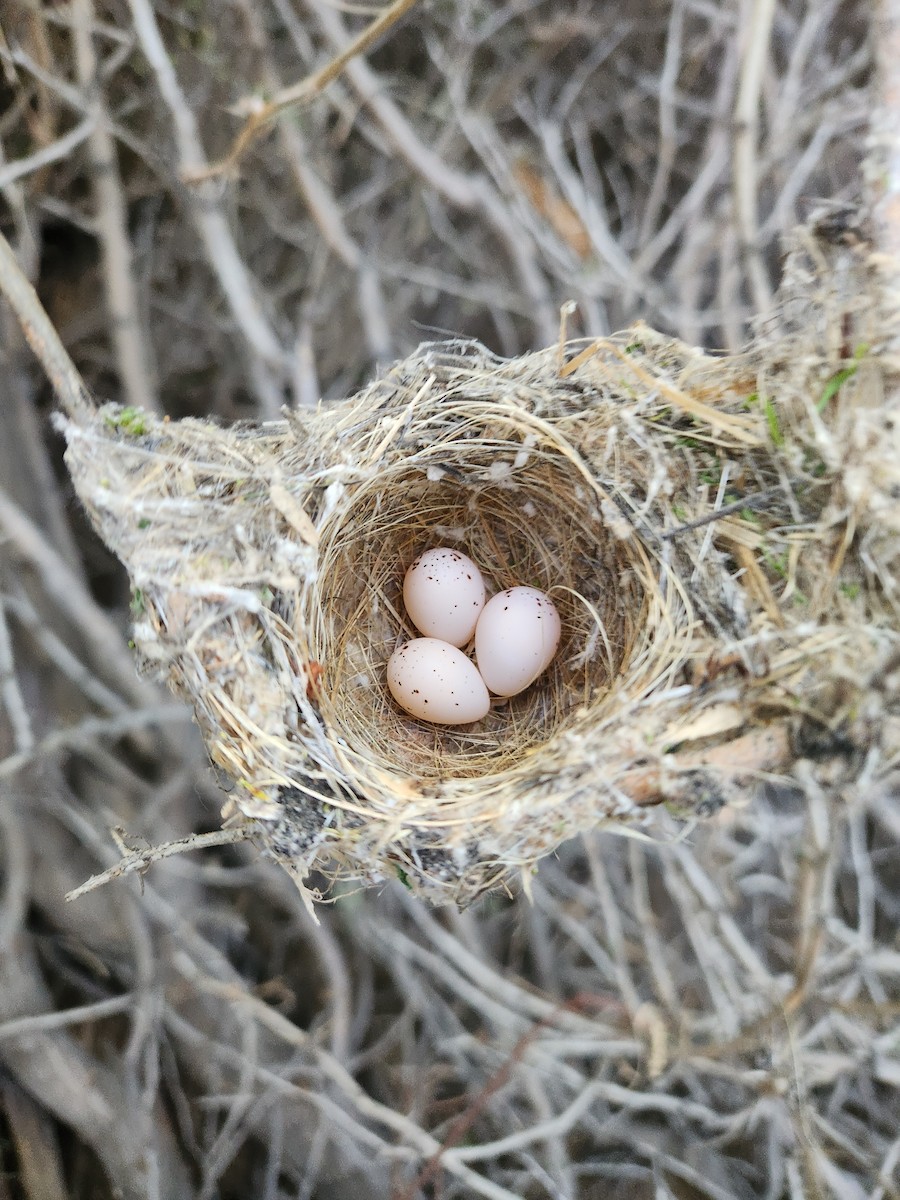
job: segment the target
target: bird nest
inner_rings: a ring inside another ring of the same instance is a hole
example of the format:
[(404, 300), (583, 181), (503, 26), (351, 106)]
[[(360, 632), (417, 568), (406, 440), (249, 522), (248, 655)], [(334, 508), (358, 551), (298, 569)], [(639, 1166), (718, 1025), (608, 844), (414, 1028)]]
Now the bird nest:
[[(681, 816), (705, 816), (745, 796), (751, 781), (805, 756), (821, 763), (897, 754), (896, 675), (888, 667), (897, 651), (898, 430), (882, 401), (899, 365), (864, 230), (844, 218), (803, 230), (791, 255), (777, 313), (746, 354), (713, 358), (642, 326), (601, 341), (571, 343), (506, 362), (470, 341), (425, 345), (350, 400), (262, 425), (165, 421), (109, 404), (82, 421), (62, 421), (74, 483), (100, 534), (126, 565), (134, 587), (134, 642), (142, 663), (192, 703), (212, 760), (234, 783), (225, 816), (245, 822), (298, 877), (400, 878), (423, 896), (462, 903), (524, 871), (566, 838), (602, 823), (643, 824), (660, 802)], [(492, 591), (523, 583), (550, 593), (563, 618), (561, 650), (546, 676), (469, 727), (445, 728), (418, 721), (397, 707), (386, 687), (386, 661), (399, 642), (415, 634), (402, 607), (403, 573), (419, 553), (435, 545), (457, 546), (476, 561)]]

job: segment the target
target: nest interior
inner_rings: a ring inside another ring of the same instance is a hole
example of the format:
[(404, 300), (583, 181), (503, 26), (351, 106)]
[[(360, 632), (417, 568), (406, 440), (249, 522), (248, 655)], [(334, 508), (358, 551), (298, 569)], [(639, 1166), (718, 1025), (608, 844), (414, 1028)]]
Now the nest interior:
[[(702, 816), (745, 793), (749, 779), (788, 764), (803, 722), (870, 746), (896, 726), (860, 703), (897, 649), (890, 491), (897, 483), (896, 427), (881, 401), (896, 360), (880, 320), (873, 270), (863, 235), (835, 240), (821, 230), (800, 239), (790, 262), (779, 324), (744, 355), (719, 360), (641, 327), (602, 342), (577, 343), (504, 362), (472, 342), (425, 346), (350, 401), (261, 426), (162, 421), (108, 406), (89, 426), (67, 423), (69, 469), (95, 523), (130, 571), (139, 601), (134, 640), (144, 662), (192, 702), (213, 760), (237, 783), (233, 806), (301, 876), (314, 868), (376, 880), (396, 871), (431, 899), (467, 900), (598, 822), (640, 820), (654, 802)], [(449, 731), (401, 713), (387, 691), (384, 666), (397, 643), (412, 635), (400, 598), (404, 571), (420, 551), (440, 543), (458, 546), (474, 558), (494, 590), (521, 583), (548, 590), (561, 611), (564, 634), (560, 652), (547, 676), (473, 726)]]
[[(578, 712), (599, 702), (622, 667), (640, 625), (641, 591), (626, 548), (608, 533), (595, 497), (559, 444), (538, 443), (516, 427), (516, 415), (489, 401), (448, 404), (441, 415), (446, 431), (419, 459), (401, 456), (358, 489), (342, 518), (327, 529), (321, 545), (321, 606), (331, 616), (320, 649), (325, 669), (322, 704), (330, 723), (369, 765), (386, 774), (402, 772), (431, 785), (507, 772), (544, 744)], [(384, 688), (385, 663), (399, 642), (418, 635), (402, 608), (402, 582), (405, 571), (419, 553), (436, 545), (451, 545), (474, 557), (492, 593), (521, 583), (549, 592), (561, 613), (564, 635), (556, 661), (536, 685), (494, 708), (483, 720), (456, 730), (407, 717)]]

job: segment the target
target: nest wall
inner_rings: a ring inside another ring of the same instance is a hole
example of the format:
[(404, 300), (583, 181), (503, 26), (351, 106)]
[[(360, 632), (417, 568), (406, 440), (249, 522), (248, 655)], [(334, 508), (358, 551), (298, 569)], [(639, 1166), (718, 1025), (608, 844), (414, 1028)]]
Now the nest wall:
[[(193, 703), (213, 761), (235, 782), (229, 812), (254, 824), (264, 844), (302, 877), (317, 869), (376, 881), (394, 872), (431, 899), (466, 900), (520, 872), (572, 834), (604, 823), (642, 822), (662, 802), (681, 815), (705, 816), (746, 795), (753, 778), (788, 767), (801, 739), (818, 729), (826, 757), (838, 728), (848, 745), (891, 744), (893, 694), (873, 686), (897, 649), (896, 595), (890, 584), (895, 548), (880, 519), (897, 429), (886, 423), (873, 450), (886, 379), (896, 368), (892, 340), (879, 325), (878, 292), (864, 238), (834, 238), (819, 229), (797, 242), (782, 299), (784, 316), (744, 355), (715, 359), (641, 326), (602, 342), (580, 342), (504, 362), (472, 342), (425, 346), (348, 402), (261, 426), (162, 421), (108, 406), (89, 427), (66, 424), (72, 476), (100, 531), (128, 568), (135, 586), (135, 643), (145, 663)], [(494, 590), (524, 582), (549, 592), (562, 612), (561, 651), (546, 677), (469, 728), (449, 730), (418, 721), (399, 711), (385, 687), (385, 665), (396, 644), (413, 634), (400, 602), (404, 570), (419, 552), (436, 544), (453, 544), (473, 556)], [(862, 696), (882, 695), (879, 721)]]

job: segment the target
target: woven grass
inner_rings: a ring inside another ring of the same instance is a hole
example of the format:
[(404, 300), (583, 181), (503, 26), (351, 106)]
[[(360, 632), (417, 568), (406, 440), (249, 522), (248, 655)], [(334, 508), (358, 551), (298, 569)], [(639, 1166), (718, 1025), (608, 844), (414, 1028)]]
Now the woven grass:
[[(144, 665), (192, 703), (212, 760), (234, 783), (225, 818), (250, 821), (265, 846), (302, 878), (316, 870), (375, 882), (396, 874), (428, 899), (461, 903), (523, 874), (565, 839), (602, 824), (646, 826), (660, 802), (681, 817), (705, 817), (752, 794), (752, 781), (790, 771), (795, 760), (891, 763), (899, 750), (896, 680), (886, 666), (897, 658), (898, 430), (882, 400), (898, 370), (892, 305), (885, 302), (862, 219), (847, 213), (820, 219), (796, 235), (776, 315), (740, 356), (714, 358), (641, 326), (600, 342), (572, 342), (512, 360), (498, 359), (471, 341), (425, 345), (345, 403), (259, 425), (167, 420), (109, 405), (88, 420), (64, 423), (71, 477), (99, 532), (128, 568), (134, 587), (134, 643)], [(435, 544), (453, 544), (473, 556), (493, 590), (521, 582), (548, 590), (562, 612), (561, 651), (547, 676), (470, 727), (449, 730), (414, 720), (394, 705), (385, 685), (385, 664), (396, 644), (413, 634), (400, 602), (403, 572), (417, 554)]]

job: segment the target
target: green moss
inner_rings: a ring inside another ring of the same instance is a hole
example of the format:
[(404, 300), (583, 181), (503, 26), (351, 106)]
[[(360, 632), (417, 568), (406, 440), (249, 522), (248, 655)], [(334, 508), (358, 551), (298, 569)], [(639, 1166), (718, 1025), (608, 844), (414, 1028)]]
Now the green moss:
[(107, 414), (104, 419), (108, 427), (130, 436), (139, 437), (147, 433), (148, 426), (146, 413), (142, 410), (132, 406), (126, 406), (113, 413)]

